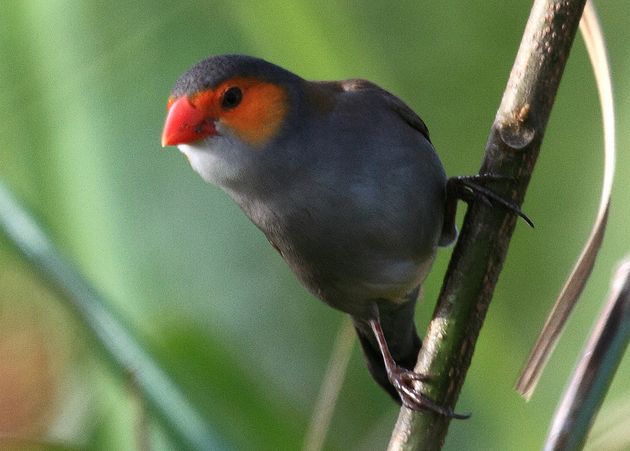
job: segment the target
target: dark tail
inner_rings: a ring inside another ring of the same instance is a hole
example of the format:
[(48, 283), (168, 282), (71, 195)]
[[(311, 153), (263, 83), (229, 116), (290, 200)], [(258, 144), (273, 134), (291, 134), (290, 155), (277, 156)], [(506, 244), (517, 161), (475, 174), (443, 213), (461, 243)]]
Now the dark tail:
[[(401, 304), (394, 304), (385, 300), (378, 304), (381, 325), (391, 354), (398, 365), (413, 371), (421, 345), (421, 341), (417, 334), (414, 319), (415, 307), (418, 291), (414, 290), (408, 301)], [(385, 367), (382, 355), (370, 326), (366, 321), (353, 317), (354, 326), (357, 332), (368, 368), (372, 376), (380, 386), (384, 388), (399, 404), (401, 403), (399, 395), (389, 381)]]

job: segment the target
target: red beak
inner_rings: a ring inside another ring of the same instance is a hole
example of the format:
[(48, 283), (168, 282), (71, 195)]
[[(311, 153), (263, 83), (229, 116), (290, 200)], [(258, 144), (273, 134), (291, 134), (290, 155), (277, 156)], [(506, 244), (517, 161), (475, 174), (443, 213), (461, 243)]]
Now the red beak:
[(162, 135), (162, 146), (172, 146), (180, 144), (188, 144), (199, 140), (205, 137), (217, 134), (214, 124), (214, 119), (198, 109), (192, 104), (188, 98), (184, 96), (176, 100), (169, 108)]

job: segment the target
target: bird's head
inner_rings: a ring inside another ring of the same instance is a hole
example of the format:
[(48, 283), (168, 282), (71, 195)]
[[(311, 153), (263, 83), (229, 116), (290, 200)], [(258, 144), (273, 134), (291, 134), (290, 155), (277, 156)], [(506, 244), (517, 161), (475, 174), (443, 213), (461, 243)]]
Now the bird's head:
[(261, 59), (239, 55), (225, 55), (207, 58), (195, 65), (178, 79), (167, 103), (168, 112), (162, 135), (162, 146), (177, 146), (188, 158), (194, 169), (207, 181), (222, 185), (243, 172), (247, 165), (274, 142), (285, 128), (296, 101), (295, 91), (302, 79), (288, 71)]

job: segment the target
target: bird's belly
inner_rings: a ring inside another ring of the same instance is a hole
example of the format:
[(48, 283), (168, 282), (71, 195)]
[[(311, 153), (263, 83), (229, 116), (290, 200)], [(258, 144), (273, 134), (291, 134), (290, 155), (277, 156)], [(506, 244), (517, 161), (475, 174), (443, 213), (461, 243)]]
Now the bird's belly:
[(374, 301), (389, 301), (393, 303), (404, 302), (408, 294), (417, 288), (426, 278), (435, 256), (435, 249), (421, 258), (414, 259), (376, 256), (370, 257), (363, 255), (350, 258), (346, 255), (338, 255), (336, 259), (329, 254), (322, 260), (318, 258), (309, 260), (305, 255), (283, 253), (284, 258), (303, 284), (314, 294), (323, 301), (335, 308), (359, 317), (370, 314)]
[(344, 287), (344, 290), (349, 294), (355, 292), (358, 298), (365, 299), (382, 299), (394, 302), (401, 302), (405, 300), (406, 295), (417, 287), (423, 282), (427, 275), (434, 259), (434, 255), (430, 255), (421, 261), (391, 261), (386, 264), (379, 265), (379, 269), (362, 280), (359, 280), (354, 284)]
[(316, 296), (333, 307), (356, 316), (363, 316), (376, 300), (381, 301), (401, 302), (424, 281), (434, 258), (442, 225), (441, 199), (433, 199), (427, 204), (426, 199), (403, 195), (404, 203), (392, 195), (375, 203), (367, 203), (353, 197), (337, 197), (321, 195), (297, 200), (284, 198), (271, 204), (258, 203), (246, 205), (245, 210), (283, 257), (302, 283)]

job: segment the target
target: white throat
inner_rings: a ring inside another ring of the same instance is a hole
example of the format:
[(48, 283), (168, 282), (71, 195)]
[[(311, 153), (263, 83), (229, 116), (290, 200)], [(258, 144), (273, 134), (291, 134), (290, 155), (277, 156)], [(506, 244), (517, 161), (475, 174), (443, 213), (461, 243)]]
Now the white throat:
[(229, 186), (231, 182), (239, 180), (247, 169), (253, 151), (245, 147), (239, 140), (235, 139), (228, 135), (219, 135), (191, 144), (182, 144), (178, 145), (178, 149), (186, 156), (193, 169), (207, 182), (225, 188)]

